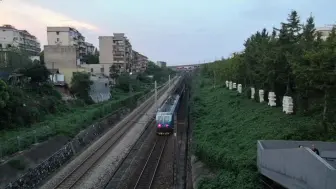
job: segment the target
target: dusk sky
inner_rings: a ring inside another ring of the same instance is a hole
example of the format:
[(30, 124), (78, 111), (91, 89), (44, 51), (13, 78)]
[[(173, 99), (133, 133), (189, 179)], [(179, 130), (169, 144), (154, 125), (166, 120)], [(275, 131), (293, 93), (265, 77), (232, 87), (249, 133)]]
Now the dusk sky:
[(189, 64), (213, 60), (222, 56), (226, 57), (236, 51), (242, 50), (244, 41), (248, 37), (253, 33), (265, 27), (269, 29), (273, 27), (278, 27), (280, 22), (284, 21), (292, 9), (297, 10), (303, 22), (312, 13), (315, 18), (317, 27), (327, 24), (335, 24), (336, 14), (335, 10), (336, 0), (283, 0), (279, 1), (271, 0), (144, 0), (15, 0), (0, 0), (0, 24), (10, 24), (19, 29), (25, 29), (37, 37), (42, 45), (46, 45), (46, 26), (71, 26), (76, 28), (86, 37), (86, 41), (98, 46), (98, 35), (111, 35), (120, 32), (125, 33), (130, 40), (134, 49), (147, 56), (154, 61), (160, 60), (167, 61), (168, 65)]

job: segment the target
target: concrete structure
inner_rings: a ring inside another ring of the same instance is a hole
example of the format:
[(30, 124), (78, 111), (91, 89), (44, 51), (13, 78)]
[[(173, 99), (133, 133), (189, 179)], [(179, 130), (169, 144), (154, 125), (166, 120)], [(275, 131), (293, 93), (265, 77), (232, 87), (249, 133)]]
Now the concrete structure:
[(100, 51), (99, 58), (100, 63), (107, 64), (115, 64), (121, 72), (129, 72), (131, 68), (132, 58), (132, 47), (129, 41), (126, 36), (122, 33), (114, 33), (113, 36), (100, 36), (99, 39), (99, 47)]
[(98, 102), (100, 102), (105, 101), (110, 99), (111, 95), (110, 91), (109, 82), (108, 78), (105, 78), (97, 76), (91, 76), (90, 78), (93, 82), (92, 86), (91, 86), (89, 94), (93, 101), (97, 103)]
[(148, 58), (145, 56), (136, 51), (132, 50), (132, 54), (131, 59), (132, 60), (131, 67), (132, 72), (143, 72), (147, 69), (148, 63)]
[(89, 43), (85, 42), (85, 38), (79, 31), (74, 28), (70, 27), (47, 27), (47, 31), (48, 45), (67, 46), (74, 46), (78, 52), (77, 55), (77, 59), (79, 59), (81, 64), (85, 63), (83, 59), (85, 55), (89, 53), (93, 53), (94, 49), (93, 45)]
[(80, 67), (79, 65), (80, 65), (79, 61), (77, 58), (79, 52), (75, 46), (65, 46), (51, 45), (47, 45), (45, 46), (44, 47), (44, 59), (46, 67), (53, 72), (57, 72), (63, 74), (64, 74), (64, 79), (67, 84), (70, 84), (73, 73), (74, 72), (82, 71), (86, 71), (85, 69)]
[(78, 46), (79, 44), (79, 37), (83, 35), (82, 34), (74, 28), (70, 27), (47, 27), (47, 33), (48, 45), (53, 45), (72, 46)]
[(167, 67), (167, 63), (163, 61), (157, 61), (156, 65), (157, 63), (157, 67), (158, 66), (162, 68), (165, 67)]
[(38, 56), (41, 51), (41, 47), (40, 43), (35, 36), (29, 33), (29, 32), (25, 30), (21, 30), (17, 29), (13, 26), (9, 25), (2, 25), (4, 26), (0, 26), (0, 49), (6, 49), (12, 47), (16, 47), (32, 56)]
[(144, 72), (147, 68), (148, 64), (148, 57), (146, 57), (146, 56), (139, 53), (138, 62), (139, 65), (140, 63), (140, 72)]
[(320, 32), (322, 36), (322, 39), (325, 40), (326, 40), (330, 33), (333, 27), (335, 27), (336, 25), (327, 25), (323, 27), (318, 27), (316, 28), (316, 32)]
[(114, 64), (104, 63), (101, 63), (97, 64), (84, 64), (80, 66), (85, 69), (85, 70), (93, 75), (99, 75), (107, 77), (109, 77), (110, 73), (110, 67)]
[(199, 67), (203, 64), (194, 64), (192, 65), (183, 65), (171, 66), (167, 66), (170, 68), (175, 71), (191, 71), (197, 68), (201, 68)]
[(86, 42), (85, 41), (85, 45), (86, 55), (93, 55), (95, 50), (95, 48), (93, 44)]
[[(306, 141), (296, 141), (274, 140), (261, 140), (257, 142), (257, 164), (260, 173), (287, 188), (299, 188), (322, 189), (334, 189), (336, 185), (336, 142)], [(320, 151), (320, 156), (313, 152), (310, 148), (313, 143), (318, 150)], [(299, 148), (299, 144), (303, 146), (303, 148)]]

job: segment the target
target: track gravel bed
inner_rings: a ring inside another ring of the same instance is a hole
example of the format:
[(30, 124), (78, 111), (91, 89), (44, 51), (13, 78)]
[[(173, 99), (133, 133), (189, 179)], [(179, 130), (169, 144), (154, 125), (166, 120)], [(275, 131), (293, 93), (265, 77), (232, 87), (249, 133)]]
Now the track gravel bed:
[(154, 179), (152, 186), (153, 189), (170, 189), (174, 188), (174, 141), (174, 137), (172, 134), (168, 139), (164, 152), (162, 156), (161, 161)]
[(130, 151), (130, 152), (125, 158), (114, 173), (113, 174), (109, 182), (105, 187), (105, 189), (123, 189), (128, 187), (128, 184), (131, 180), (135, 170), (140, 166), (143, 161), (145, 161), (146, 155), (150, 150), (154, 140), (156, 136), (155, 135), (155, 125), (154, 127), (155, 120), (153, 120), (153, 121), (146, 129), (143, 134), (135, 144)]

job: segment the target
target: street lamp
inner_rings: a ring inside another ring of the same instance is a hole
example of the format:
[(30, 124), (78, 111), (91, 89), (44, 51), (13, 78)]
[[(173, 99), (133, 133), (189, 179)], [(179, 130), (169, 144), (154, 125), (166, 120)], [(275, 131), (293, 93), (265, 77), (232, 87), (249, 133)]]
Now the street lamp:
[(131, 84), (131, 80), (132, 72), (130, 72), (129, 75), (130, 76), (129, 83), (129, 93), (130, 97), (132, 95), (132, 91), (131, 88), (132, 90)]

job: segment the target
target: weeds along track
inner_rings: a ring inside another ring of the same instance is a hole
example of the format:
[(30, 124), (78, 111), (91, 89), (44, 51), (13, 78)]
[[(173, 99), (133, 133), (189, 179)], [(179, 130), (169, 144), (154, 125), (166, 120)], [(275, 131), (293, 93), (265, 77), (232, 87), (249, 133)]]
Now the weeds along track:
[(130, 189), (150, 189), (152, 185), (159, 166), (161, 161), (162, 155), (164, 151), (169, 137), (167, 136), (160, 136), (156, 137), (155, 142), (151, 150), (150, 151), (147, 159), (139, 174), (135, 174), (134, 177), (136, 182), (131, 183), (128, 187)]
[[(124, 123), (120, 124), (120, 126), (110, 133), (110, 137), (108, 137), (106, 141), (102, 142), (101, 145), (90, 153), (90, 155), (88, 156), (80, 163), (64, 178), (53, 188), (65, 189), (69, 189), (75, 187), (80, 181), (87, 172), (97, 165), (105, 156), (118, 142), (131, 128), (134, 123), (143, 115), (139, 112), (146, 112), (154, 103), (151, 97), (142, 107), (140, 106), (136, 113), (128, 116), (131, 116), (124, 119), (128, 119)], [(158, 96), (160, 96), (166, 91), (166, 87), (164, 87), (158, 92)]]

